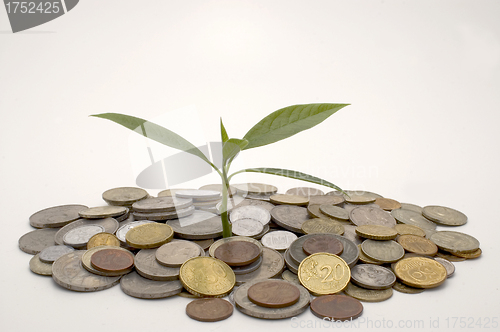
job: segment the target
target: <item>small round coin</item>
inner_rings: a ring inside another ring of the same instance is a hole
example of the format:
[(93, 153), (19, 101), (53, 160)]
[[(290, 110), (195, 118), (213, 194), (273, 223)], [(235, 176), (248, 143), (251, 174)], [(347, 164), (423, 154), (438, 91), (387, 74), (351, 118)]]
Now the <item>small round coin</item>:
[(215, 250), (214, 257), (221, 260), (230, 266), (242, 266), (250, 264), (258, 259), (261, 253), (261, 249), (253, 243), (248, 242), (244, 241), (231, 241), (233, 242), (228, 242), (221, 245)]
[(252, 194), (275, 194), (278, 190), (278, 188), (272, 185), (259, 183), (245, 183), (241, 184), (236, 184), (232, 185), (233, 187), (237, 189), (238, 193), (243, 194), (249, 193)]
[(427, 230), (436, 230), (436, 224), (426, 218), (420, 213), (412, 210), (402, 209), (396, 209), (391, 211), (391, 215), (400, 223), (416, 226), (422, 229)]
[(266, 247), (277, 250), (286, 250), (290, 246), (293, 241), (297, 239), (297, 235), (291, 232), (278, 230), (279, 231), (270, 232), (264, 235), (261, 239), (262, 244)]
[(482, 255), (482, 251), (479, 247), (478, 249), (472, 252), (468, 253), (454, 252), (452, 252), (450, 253), (458, 257), (469, 259), (474, 259), (479, 257)]
[(438, 251), (438, 247), (430, 240), (420, 236), (412, 235), (400, 235), (397, 241), (406, 251), (422, 255), (432, 256), (436, 255)]
[(165, 196), (154, 198), (149, 198), (135, 202), (132, 206), (134, 212), (143, 213), (152, 213), (173, 212), (187, 208), (191, 206), (193, 202), (191, 199), (187, 199)]
[(365, 204), (374, 202), (377, 198), (383, 197), (377, 194), (366, 191), (358, 190), (350, 190), (344, 192), (348, 195), (344, 195), (345, 197), (346, 202), (353, 204)]
[(243, 236), (254, 237), (260, 234), (264, 229), (264, 225), (260, 222), (254, 219), (247, 218), (239, 219), (232, 223), (232, 230), (233, 234), (239, 236)]
[(109, 233), (103, 232), (104, 233), (99, 233), (91, 237), (87, 243), (87, 250), (98, 246), (115, 246), (119, 247), (120, 246), (120, 242), (118, 238), (114, 235)]
[(210, 257), (205, 256), (188, 259), (180, 268), (179, 277), (185, 289), (195, 295), (209, 297), (222, 297), (226, 295), (231, 291), (235, 284), (235, 274), (227, 264), (220, 260)]
[(95, 252), (91, 257), (91, 265), (96, 269), (105, 272), (115, 272), (117, 273), (129, 270), (133, 266), (134, 262), (134, 257), (131, 253), (118, 249), (104, 249)]
[(223, 320), (228, 318), (232, 315), (233, 311), (233, 305), (229, 302), (225, 300), (218, 298), (210, 298), (206, 299), (196, 299), (190, 302), (186, 307), (186, 314), (192, 319), (204, 322), (214, 322)]
[(144, 199), (148, 197), (148, 193), (143, 189), (135, 187), (118, 187), (120, 188), (115, 188), (105, 191), (102, 195), (103, 200), (107, 202), (108, 204), (112, 205), (127, 206), (131, 206), (135, 202)]
[(179, 294), (183, 289), (182, 285), (179, 280), (165, 281), (157, 281), (144, 278), (134, 271), (123, 276), (120, 281), (120, 286), (123, 292), (128, 295), (133, 297), (145, 299), (152, 299), (165, 298)]
[(291, 188), (286, 191), (285, 194), (294, 195), (304, 196), (306, 197), (320, 195), (324, 195), (324, 192), (318, 189), (309, 187), (294, 187), (296, 188)]
[(361, 206), (354, 209), (350, 212), (350, 219), (355, 226), (368, 225), (380, 225), (390, 227), (396, 226), (396, 221), (391, 215), (391, 214), (377, 207), (367, 206)]
[(77, 248), (80, 248), (86, 245), (91, 237), (99, 233), (105, 232), (104, 227), (94, 224), (84, 225), (75, 228), (71, 230), (64, 235), (63, 240), (64, 244)]
[(300, 299), (300, 292), (298, 287), (285, 281), (277, 280), (267, 280), (253, 284), (248, 290), (248, 295), (249, 300), (258, 305), (263, 307), (274, 308), (281, 308), (293, 305)]
[(316, 235), (311, 237), (305, 241), (302, 245), (303, 251), (308, 255), (321, 252), (334, 254), (335, 255), (340, 255), (343, 251), (343, 244), (337, 239), (329, 236), (321, 235)]
[(419, 227), (411, 225), (403, 224), (398, 224), (393, 227), (397, 232), (400, 235), (414, 235), (424, 237), (426, 236), (426, 232)]
[(337, 255), (326, 253), (316, 253), (305, 258), (300, 264), (298, 270), (298, 276), (301, 284), (311, 292), (321, 295), (332, 294), (342, 291), (348, 284), (351, 276), (349, 267), (345, 261)]
[(363, 306), (360, 301), (352, 297), (343, 295), (326, 295), (315, 298), (310, 305), (311, 310), (314, 315), (320, 318), (328, 318), (332, 320), (339, 320), (344, 321), (358, 318), (363, 313)]
[(467, 216), (461, 212), (451, 208), (440, 206), (425, 206), (422, 211), (422, 215), (432, 221), (436, 223), (441, 225), (452, 226), (457, 226), (464, 225), (467, 221)]
[(231, 210), (229, 217), (229, 220), (233, 223), (241, 219), (246, 219), (250, 218), (259, 221), (262, 225), (266, 225), (271, 221), (271, 216), (268, 210), (263, 207), (259, 206), (251, 205), (247, 205), (243, 206), (239, 206)]
[(99, 206), (97, 207), (93, 207), (84, 209), (78, 212), (81, 217), (88, 219), (96, 219), (112, 217), (120, 216), (129, 212), (129, 210), (127, 207), (119, 206)]
[(421, 288), (433, 288), (442, 284), (447, 279), (447, 272), (444, 266), (440, 263), (432, 259), (423, 257), (412, 257), (408, 258), (405, 258), (396, 263), (394, 268), (394, 272), (400, 281), (412, 287)]
[(146, 223), (137, 226), (129, 230), (126, 234), (126, 241), (129, 246), (136, 248), (143, 249), (156, 248), (170, 241), (173, 237), (174, 233), (172, 227), (166, 224), (154, 223)]

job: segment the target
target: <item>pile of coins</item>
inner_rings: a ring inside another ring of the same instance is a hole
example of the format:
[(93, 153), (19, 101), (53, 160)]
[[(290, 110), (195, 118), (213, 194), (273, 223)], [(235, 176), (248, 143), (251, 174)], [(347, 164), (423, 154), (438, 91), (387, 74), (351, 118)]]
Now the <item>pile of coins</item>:
[(315, 188), (299, 187), (280, 193), (274, 185), (256, 183), (232, 185), (229, 190), (228, 212), (233, 232), (233, 237), (222, 238), (221, 209), (221, 185), (207, 185), (197, 189), (171, 189), (160, 192), (158, 197), (151, 197), (144, 189), (125, 187), (106, 190), (101, 197), (109, 205), (94, 207), (79, 205), (56, 206), (35, 213), (28, 219), (35, 230), (24, 235), (19, 240), (20, 250), (33, 255), (29, 263), (32, 272), (51, 277), (61, 286), (74, 291), (87, 292), (107, 289), (119, 283), (124, 293), (137, 298), (154, 299), (178, 295), (195, 299), (186, 306), (186, 315), (200, 321), (217, 321), (231, 317), (234, 307), (246, 315), (266, 319), (281, 319), (296, 316), (309, 308), (317, 317), (338, 320), (355, 319), (362, 314), (363, 306), (360, 301), (377, 302), (389, 299), (395, 290), (409, 294), (416, 294), (443, 284), (456, 271), (453, 262), (476, 258), (482, 254), (477, 238), (449, 229), (467, 223), (467, 217), (459, 211), (444, 206), (419, 206), (394, 200), (367, 191), (323, 192)]

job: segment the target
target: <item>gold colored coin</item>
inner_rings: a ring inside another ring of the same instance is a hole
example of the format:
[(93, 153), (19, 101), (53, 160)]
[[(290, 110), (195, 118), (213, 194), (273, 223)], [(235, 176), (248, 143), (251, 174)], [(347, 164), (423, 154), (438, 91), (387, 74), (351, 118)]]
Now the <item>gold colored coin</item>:
[(109, 233), (100, 233), (96, 234), (90, 238), (87, 244), (87, 250), (88, 250), (95, 247), (102, 246), (113, 246), (120, 247), (120, 242), (118, 238), (114, 235)]
[(359, 253), (359, 260), (364, 263), (370, 264), (381, 265), (383, 264), (383, 262), (377, 261), (365, 255), (363, 251), (362, 252), (361, 244), (358, 245)]
[(309, 202), (309, 198), (307, 197), (297, 195), (283, 194), (278, 194), (270, 196), (270, 202), (275, 204), (296, 205), (307, 205)]
[(418, 236), (414, 235), (402, 235), (396, 240), (405, 250), (409, 252), (414, 253), (421, 255), (435, 256), (438, 251), (438, 247), (431, 241), (423, 237)]
[(350, 269), (346, 262), (343, 259), (336, 255), (327, 253), (316, 253), (305, 258), (300, 264), (298, 270), (298, 276), (301, 284), (312, 293), (320, 295), (333, 294), (341, 291), (348, 285), (351, 276)]
[(129, 230), (126, 234), (126, 240), (127, 244), (134, 248), (145, 249), (156, 248), (168, 242), (172, 239), (174, 234), (173, 230), (170, 226), (166, 224), (156, 223), (149, 223), (145, 224), (139, 225)]
[(302, 231), (306, 234), (319, 233), (327, 233), (341, 235), (343, 234), (345, 229), (343, 225), (331, 219), (318, 218), (314, 218), (305, 221), (301, 226)]
[(393, 227), (399, 235), (414, 235), (424, 237), (426, 236), (426, 232), (422, 229), (418, 227), (413, 225), (403, 224), (398, 224)]
[(395, 200), (387, 198), (382, 198), (378, 197), (374, 202), (376, 204), (380, 206), (380, 208), (386, 211), (392, 211), (392, 210), (401, 208), (401, 203)]
[(465, 253), (451, 252), (451, 254), (461, 258), (472, 259), (480, 257), (482, 253), (482, 251), (479, 247), (476, 251), (469, 253)]
[(410, 258), (405, 258), (396, 263), (394, 268), (394, 272), (400, 281), (409, 286), (419, 288), (433, 288), (442, 284), (447, 279), (447, 272), (443, 265), (432, 259), (423, 257), (412, 257)]
[(233, 270), (225, 263), (215, 258), (204, 256), (199, 257), (195, 257), (188, 260), (180, 267), (179, 278), (185, 289), (192, 294), (202, 297), (222, 297), (228, 294), (234, 287), (236, 280)]
[(356, 227), (355, 231), (359, 236), (370, 239), (377, 240), (390, 240), (396, 238), (398, 234), (397, 231), (390, 227), (379, 225), (363, 225)]

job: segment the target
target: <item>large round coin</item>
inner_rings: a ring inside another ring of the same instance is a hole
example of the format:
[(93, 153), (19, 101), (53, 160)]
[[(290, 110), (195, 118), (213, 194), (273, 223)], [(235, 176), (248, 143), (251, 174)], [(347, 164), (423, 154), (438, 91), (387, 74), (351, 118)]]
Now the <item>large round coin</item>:
[(432, 259), (423, 257), (411, 257), (403, 259), (396, 263), (394, 270), (394, 272), (400, 281), (412, 287), (421, 288), (433, 288), (442, 284), (447, 279), (447, 272), (444, 266), (438, 262)]
[(345, 231), (345, 227), (341, 223), (331, 219), (319, 218), (312, 218), (314, 219), (309, 219), (304, 222), (301, 227), (302, 231), (306, 234), (319, 233), (324, 233), (342, 235)]
[(436, 244), (440, 249), (451, 252), (464, 253), (470, 253), (476, 251), (479, 247), (479, 241), (471, 235), (453, 231), (438, 231), (431, 236), (430, 240)]
[(391, 215), (400, 223), (416, 226), (422, 229), (427, 230), (436, 230), (436, 224), (424, 217), (423, 217), (421, 213), (415, 211), (404, 209), (396, 209), (391, 211)]
[(357, 318), (363, 313), (363, 306), (360, 301), (349, 296), (341, 295), (326, 295), (315, 298), (311, 303), (310, 307), (313, 314), (318, 317), (323, 318), (327, 318), (331, 320), (339, 320), (343, 321), (350, 320)]
[(95, 247), (84, 252), (84, 253), (81, 259), (81, 265), (88, 271), (92, 273), (97, 275), (109, 277), (116, 276), (120, 276), (131, 272), (133, 268), (131, 266), (127, 269), (116, 271), (109, 271), (107, 272), (96, 269), (91, 263), (91, 259), (94, 254), (95, 253), (103, 250), (110, 249), (122, 251), (129, 255), (133, 258), (133, 254), (129, 251), (123, 248), (118, 247), (98, 246), (100, 247)]
[(440, 206), (425, 206), (422, 211), (423, 216), (439, 224), (449, 226), (457, 226), (464, 225), (467, 221), (467, 216), (461, 212), (451, 208)]
[(308, 255), (321, 252), (326, 253), (330, 253), (336, 255), (340, 255), (343, 251), (343, 244), (338, 239), (325, 235), (317, 235), (310, 238), (305, 241), (302, 246), (304, 252)]
[(119, 206), (99, 206), (97, 207), (93, 207), (82, 210), (78, 212), (82, 218), (91, 219), (99, 219), (104, 218), (121, 216), (129, 212), (129, 210), (127, 207)]
[(179, 275), (179, 268), (173, 268), (164, 266), (158, 263), (156, 259), (156, 253), (157, 249), (141, 249), (136, 255), (134, 261), (135, 268), (140, 275), (148, 279), (162, 281), (168, 281), (178, 279)]
[(393, 294), (392, 288), (382, 289), (384, 290), (378, 290), (368, 289), (357, 286), (350, 282), (344, 290), (345, 294), (350, 296), (361, 301), (368, 302), (380, 302), (389, 299)]
[(251, 219), (258, 220), (262, 225), (266, 225), (270, 222), (271, 218), (269, 211), (262, 207), (258, 206), (250, 205), (244, 206), (239, 206), (231, 210), (229, 216), (229, 220), (233, 223), (238, 220), (250, 218)]
[(356, 190), (349, 190), (344, 192), (348, 195), (344, 195), (346, 202), (353, 204), (366, 204), (374, 202), (377, 198), (382, 198), (382, 196), (377, 194), (366, 191)]
[(301, 206), (306, 205), (308, 204), (309, 200), (307, 197), (295, 195), (285, 194), (276, 194), (271, 196), (270, 197), (270, 202), (274, 204), (293, 205), (297, 205)]
[(38, 229), (25, 234), (19, 239), (19, 248), (26, 253), (34, 255), (46, 248), (52, 246), (56, 244), (55, 239), (55, 235), (59, 229), (47, 228), (45, 229)]
[(406, 251), (422, 255), (433, 256), (437, 254), (438, 248), (435, 243), (423, 237), (414, 235), (400, 235), (397, 241)]
[(301, 284), (314, 294), (324, 295), (337, 293), (343, 290), (349, 282), (351, 276), (349, 267), (343, 259), (336, 255), (325, 253), (316, 253), (305, 258), (300, 264), (298, 270), (298, 276)]
[(144, 278), (135, 272), (132, 272), (122, 277), (120, 283), (121, 288), (124, 293), (130, 296), (143, 299), (156, 299), (170, 297), (179, 294), (183, 289), (183, 287), (179, 280), (165, 281), (157, 281)]
[(381, 241), (368, 239), (364, 241), (361, 245), (362, 250), (366, 256), (377, 261), (388, 263), (395, 262), (399, 260), (403, 257), (405, 252), (402, 246), (396, 242), (392, 240)]
[(176, 237), (185, 239), (196, 240), (212, 239), (221, 236), (223, 231), (222, 226), (221, 217), (209, 212), (203, 211), (197, 211), (190, 216), (185, 218), (169, 220), (166, 224), (172, 227), (175, 233)]
[(246, 218), (236, 220), (232, 224), (232, 231), (234, 235), (253, 237), (256, 237), (264, 231), (264, 227), (262, 223), (254, 219)]
[(147, 223), (135, 227), (129, 230), (126, 234), (126, 240), (127, 244), (135, 248), (144, 249), (154, 248), (159, 247), (164, 244), (168, 242), (172, 239), (174, 234), (173, 229), (169, 225), (157, 223)]
[(235, 274), (227, 264), (217, 259), (210, 257), (196, 257), (190, 259), (183, 264), (180, 269), (179, 277), (185, 289), (189, 291), (192, 294), (202, 297), (222, 297), (226, 295), (231, 291), (235, 284)]
[(191, 199), (185, 199), (173, 197), (165, 196), (160, 197), (144, 199), (133, 204), (132, 207), (135, 212), (146, 213), (151, 213), (172, 212), (186, 208), (190, 207), (193, 202)]
[(246, 193), (255, 194), (274, 194), (277, 192), (278, 188), (272, 185), (259, 183), (244, 183), (240, 184), (236, 184), (232, 186), (237, 189), (238, 193), (243, 194), (248, 194)]
[(135, 187), (118, 187), (120, 188), (115, 188), (105, 191), (102, 195), (103, 200), (107, 202), (108, 204), (112, 205), (127, 206), (131, 206), (135, 202), (144, 199), (148, 197), (148, 193), (143, 189)]
[(396, 281), (396, 277), (392, 271), (384, 267), (376, 265), (370, 264), (358, 264), (351, 269), (351, 273), (352, 281), (358, 285), (364, 288), (371, 289), (386, 289), (392, 287)]
[(35, 213), (29, 217), (30, 225), (36, 228), (55, 228), (64, 226), (77, 219), (80, 217), (79, 214), (80, 211), (88, 208), (87, 206), (81, 205), (63, 205), (49, 208), (39, 211)]
[(224, 262), (230, 266), (244, 266), (250, 264), (258, 259), (261, 253), (261, 249), (256, 244), (244, 241), (231, 241), (233, 242), (228, 242), (221, 245), (214, 251), (214, 257)]
[(379, 240), (388, 240), (395, 239), (398, 235), (397, 231), (393, 228), (385, 226), (377, 225), (361, 225), (356, 228), (355, 231), (359, 236), (370, 239)]
[(184, 240), (174, 240), (167, 243), (158, 248), (156, 252), (156, 260), (161, 264), (168, 267), (179, 267), (186, 261), (191, 258), (200, 256), (201, 254), (200, 246), (192, 242)]
[(250, 301), (260, 306), (270, 308), (281, 308), (290, 306), (299, 301), (300, 293), (298, 287), (285, 281), (279, 280), (266, 280), (254, 284), (248, 289), (247, 294)]
[(64, 244), (63, 238), (68, 232), (78, 227), (85, 225), (99, 225), (104, 227), (104, 232), (110, 233), (112, 234), (116, 232), (119, 226), (119, 224), (116, 219), (112, 218), (105, 218), (103, 219), (95, 219), (91, 220), (83, 219), (79, 219), (59, 229), (55, 235), (54, 239), (56, 243), (61, 245)]
[(356, 226), (369, 225), (379, 225), (388, 227), (392, 227), (396, 225), (396, 221), (391, 215), (391, 214), (379, 208), (375, 207), (360, 206), (360, 207), (353, 209), (350, 213), (350, 219)]
[(303, 207), (287, 205), (280, 205), (275, 207), (271, 211), (271, 216), (273, 221), (280, 226), (286, 229), (296, 233), (303, 233), (301, 227), (304, 222), (309, 219), (309, 215), (307, 209)]
[(186, 307), (186, 314), (191, 318), (199, 321), (206, 322), (213, 322), (220, 321), (226, 319), (232, 315), (233, 311), (233, 305), (229, 302), (225, 300), (217, 298), (209, 298), (207, 299), (197, 299), (190, 302)]

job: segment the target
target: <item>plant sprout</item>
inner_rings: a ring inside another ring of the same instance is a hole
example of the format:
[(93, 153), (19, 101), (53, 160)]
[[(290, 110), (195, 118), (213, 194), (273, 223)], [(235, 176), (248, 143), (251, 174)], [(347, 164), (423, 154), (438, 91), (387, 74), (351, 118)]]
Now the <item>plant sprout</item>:
[(177, 134), (163, 127), (143, 119), (118, 113), (109, 113), (97, 114), (92, 116), (110, 120), (136, 132), (141, 135), (170, 147), (184, 151), (199, 157), (211, 166), (221, 177), (222, 185), (222, 195), (221, 216), (223, 232), (223, 237), (232, 237), (231, 225), (228, 219), (227, 205), (230, 180), (237, 174), (245, 172), (266, 173), (301, 180), (335, 189), (344, 192), (339, 187), (328, 181), (301, 172), (285, 169), (263, 167), (243, 169), (229, 175), (229, 170), (232, 162), (241, 151), (266, 145), (282, 140), (317, 125), (348, 104), (305, 104), (291, 106), (280, 109), (268, 115), (251, 128), (242, 139), (230, 138), (224, 126), (221, 118), (220, 123), (223, 158), (221, 168), (216, 167), (196, 146)]

